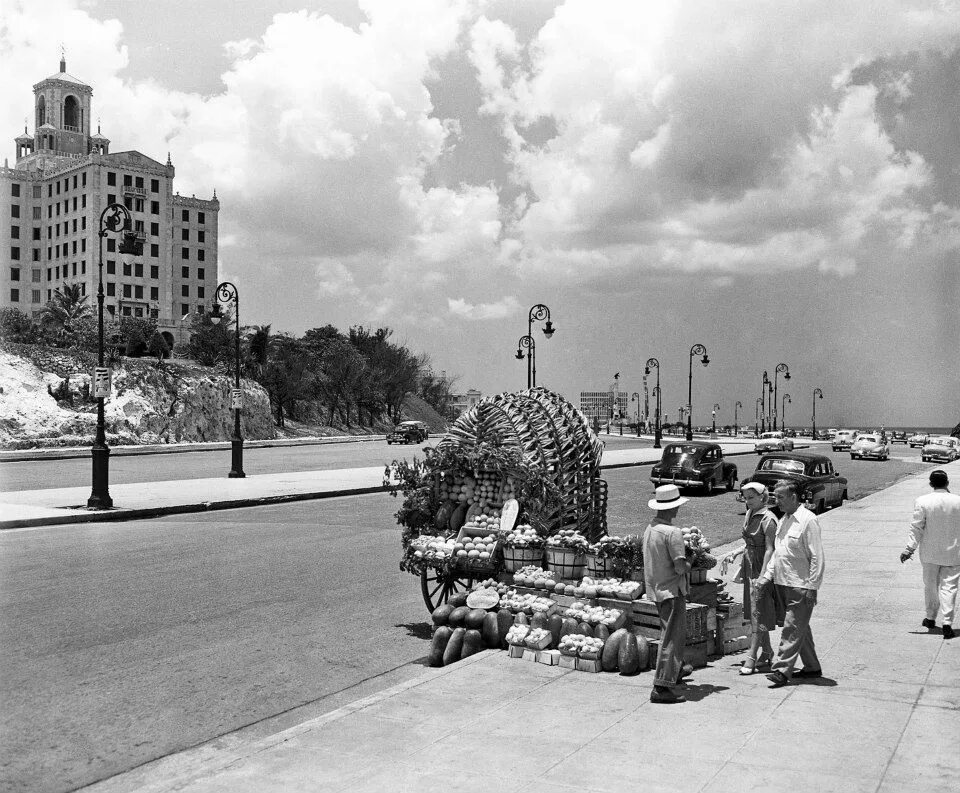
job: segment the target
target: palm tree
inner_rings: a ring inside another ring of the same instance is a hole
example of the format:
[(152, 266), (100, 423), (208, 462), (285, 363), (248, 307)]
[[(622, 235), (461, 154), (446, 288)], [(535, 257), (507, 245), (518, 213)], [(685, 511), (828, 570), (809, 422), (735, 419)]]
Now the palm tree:
[(64, 283), (63, 287), (56, 289), (51, 300), (41, 309), (41, 320), (44, 325), (53, 329), (58, 339), (62, 339), (72, 337), (74, 333), (74, 324), (79, 320), (92, 315), (92, 307), (86, 303), (89, 296), (82, 294), (80, 285)]
[(256, 325), (245, 328), (247, 332), (246, 345), (246, 367), (256, 379), (261, 379), (276, 345), (276, 338), (271, 336), (271, 324), (266, 325)]

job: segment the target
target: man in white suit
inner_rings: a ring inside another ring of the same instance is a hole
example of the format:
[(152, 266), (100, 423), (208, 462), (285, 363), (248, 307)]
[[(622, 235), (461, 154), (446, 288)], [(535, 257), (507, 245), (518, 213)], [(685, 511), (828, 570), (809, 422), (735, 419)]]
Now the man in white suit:
[(931, 472), (929, 482), (934, 492), (917, 498), (907, 546), (900, 557), (902, 563), (908, 560), (919, 546), (922, 567), (925, 597), (925, 618), (922, 623), (929, 631), (935, 630), (937, 613), (940, 613), (944, 639), (952, 639), (955, 633), (952, 627), (960, 577), (960, 495), (952, 494), (948, 489), (948, 477), (945, 471), (938, 469)]

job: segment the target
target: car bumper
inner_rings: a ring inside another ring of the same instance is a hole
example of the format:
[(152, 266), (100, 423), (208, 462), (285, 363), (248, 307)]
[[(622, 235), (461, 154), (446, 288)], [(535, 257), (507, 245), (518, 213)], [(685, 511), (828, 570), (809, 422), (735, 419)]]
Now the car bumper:
[(944, 462), (945, 463), (954, 461), (957, 458), (953, 455), (937, 452), (930, 452), (925, 455), (928, 461)]
[(658, 486), (660, 485), (673, 484), (679, 487), (704, 487), (705, 483), (700, 479), (693, 479), (688, 477), (660, 476), (651, 476), (651, 482)]
[(880, 458), (886, 456), (887, 452), (886, 451), (866, 450), (858, 450), (852, 449), (850, 452), (864, 458)]

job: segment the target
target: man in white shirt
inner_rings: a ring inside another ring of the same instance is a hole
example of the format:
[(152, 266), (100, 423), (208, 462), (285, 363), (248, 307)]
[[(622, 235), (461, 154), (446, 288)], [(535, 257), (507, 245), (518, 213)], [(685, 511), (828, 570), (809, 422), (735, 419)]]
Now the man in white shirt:
[[(821, 677), (822, 673), (810, 626), (812, 611), (817, 601), (817, 592), (822, 582), (825, 566), (820, 527), (815, 514), (801, 505), (800, 484), (782, 479), (776, 485), (774, 495), (783, 514), (778, 523), (774, 554), (758, 580), (758, 588), (776, 584), (777, 593), (787, 608), (777, 658), (768, 677), (772, 689), (786, 685), (792, 677)], [(803, 669), (795, 674), (793, 670), (799, 658)]]
[(949, 480), (945, 471), (938, 469), (931, 472), (929, 482), (934, 492), (917, 498), (907, 546), (900, 558), (902, 563), (908, 560), (919, 546), (923, 575), (926, 616), (922, 623), (929, 631), (935, 630), (938, 609), (940, 613), (944, 639), (952, 639), (955, 634), (952, 627), (960, 577), (960, 495), (952, 494), (948, 489)]

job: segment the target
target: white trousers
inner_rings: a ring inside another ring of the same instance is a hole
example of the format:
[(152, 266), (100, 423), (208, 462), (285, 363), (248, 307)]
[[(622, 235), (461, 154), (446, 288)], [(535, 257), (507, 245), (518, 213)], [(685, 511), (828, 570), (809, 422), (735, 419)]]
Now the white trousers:
[(922, 563), (925, 600), (926, 618), (936, 620), (939, 611), (941, 619), (941, 624), (954, 626), (953, 620), (960, 580), (960, 566), (945, 566), (929, 563)]

